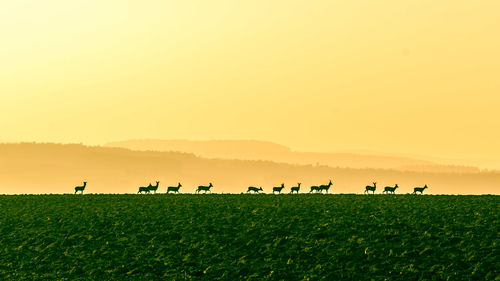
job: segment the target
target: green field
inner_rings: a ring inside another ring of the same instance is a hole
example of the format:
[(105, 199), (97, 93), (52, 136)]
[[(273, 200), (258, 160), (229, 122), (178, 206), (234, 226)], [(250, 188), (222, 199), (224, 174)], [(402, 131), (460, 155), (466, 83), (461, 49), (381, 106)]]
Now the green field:
[(419, 280), (500, 280), (500, 218), (500, 196), (324, 195), (161, 195), (46, 195), (0, 196), (0, 280), (82, 280), (180, 280), (189, 279), (262, 280)]

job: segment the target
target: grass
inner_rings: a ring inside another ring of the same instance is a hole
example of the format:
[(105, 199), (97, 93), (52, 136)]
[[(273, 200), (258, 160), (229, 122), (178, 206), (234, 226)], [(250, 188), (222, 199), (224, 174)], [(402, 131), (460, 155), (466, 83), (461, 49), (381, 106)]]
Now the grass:
[(197, 279), (258, 280), (500, 280), (499, 221), (500, 196), (327, 195), (179, 195), (46, 195), (0, 196), (0, 280), (58, 280), (174, 280)]

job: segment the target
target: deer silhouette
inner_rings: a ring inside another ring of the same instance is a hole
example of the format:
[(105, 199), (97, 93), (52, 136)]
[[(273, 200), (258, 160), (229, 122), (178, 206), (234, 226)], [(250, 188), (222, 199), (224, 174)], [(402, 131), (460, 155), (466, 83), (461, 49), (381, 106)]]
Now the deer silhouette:
[(369, 191), (372, 191), (373, 195), (376, 189), (376, 182), (373, 182), (373, 186), (369, 186), (369, 185), (365, 187), (365, 192), (363, 193), (369, 193)]
[(256, 188), (258, 187), (249, 186), (251, 187), (248, 187), (247, 193), (250, 193), (248, 192), (253, 191), (255, 193), (259, 193), (259, 191), (263, 191), (262, 187)]
[(323, 192), (321, 191), (326, 190), (326, 193), (328, 193), (328, 191), (331, 185), (332, 185), (332, 181), (330, 179), (329, 184), (325, 185), (320, 185), (319, 188), (319, 192)]
[(289, 193), (293, 193), (295, 191), (297, 193), (299, 192), (301, 183), (298, 183), (298, 186), (291, 187), (291, 192)]
[(384, 189), (383, 193), (390, 193), (394, 194), (396, 189), (398, 188), (398, 187), (397, 183), (394, 187), (386, 186)]
[(283, 182), (280, 187), (273, 187), (273, 195), (275, 192), (279, 192), (277, 193), (280, 194), (281, 190), (285, 187)]
[(199, 193), (200, 191), (204, 191), (206, 194), (208, 190), (211, 194), (210, 188), (213, 187), (212, 183), (210, 183), (209, 186), (198, 186), (198, 190), (197, 188), (196, 193)]
[(427, 185), (424, 185), (424, 187), (415, 187), (414, 190), (413, 194), (417, 194), (415, 193), (420, 192), (420, 194), (423, 194), (423, 192), (427, 187), (428, 189)]
[(171, 191), (176, 193), (180, 193), (178, 192), (180, 187), (182, 187), (181, 183), (179, 181), (178, 186), (169, 186), (167, 189), (167, 193), (169, 193)]
[(151, 183), (146, 187), (139, 187), (138, 193), (150, 193), (150, 188), (152, 187)]
[(310, 192), (309, 193), (313, 192), (313, 191), (317, 192), (320, 191), (320, 187), (318, 186), (311, 186), (310, 188)]
[(83, 186), (77, 186), (73, 189), (75, 189), (75, 194), (79, 191), (80, 191), (82, 195), (83, 193), (83, 192), (86, 186), (87, 182), (85, 180), (83, 183)]
[(156, 189), (157, 190), (159, 185), (159, 181), (156, 181), (156, 185), (155, 186), (149, 185), (151, 186), (148, 186), (149, 191), (153, 191), (153, 193), (156, 193)]

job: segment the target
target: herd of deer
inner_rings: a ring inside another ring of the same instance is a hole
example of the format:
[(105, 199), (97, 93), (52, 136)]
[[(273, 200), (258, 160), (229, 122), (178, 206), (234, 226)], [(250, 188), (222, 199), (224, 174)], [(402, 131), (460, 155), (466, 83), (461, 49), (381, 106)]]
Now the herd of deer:
[[(151, 185), (151, 183), (146, 187), (139, 187), (138, 193), (150, 193), (152, 190), (154, 194), (158, 188), (159, 182), (160, 181), (156, 181), (156, 185), (155, 186)], [(199, 193), (200, 191), (204, 191), (205, 193), (210, 192), (211, 194), (210, 190), (213, 186), (211, 182), (208, 186), (198, 186), (196, 193)], [(173, 192), (174, 193), (179, 193), (179, 188), (183, 186), (179, 182), (177, 186), (171, 186), (167, 187), (167, 193)]]
[[(384, 191), (381, 193), (390, 193), (394, 194), (396, 189), (400, 187), (398, 185), (397, 183), (394, 187), (388, 186), (384, 187)], [(428, 188), (427, 185), (424, 185), (424, 187), (414, 187), (414, 192), (411, 194), (417, 194), (418, 192), (423, 195), (423, 191)], [(373, 186), (366, 186), (365, 188), (365, 192), (363, 193), (369, 193), (371, 190), (373, 194), (374, 192), (375, 194), (376, 186), (376, 182), (373, 182)]]
[[(315, 192), (316, 193), (323, 193), (324, 190), (327, 194), (332, 184), (331, 179), (328, 184), (324, 185), (312, 186), (311, 185), (309, 193)], [(138, 193), (156, 193), (159, 185), (159, 181), (156, 181), (156, 185), (152, 185), (151, 183), (147, 186), (139, 187)], [(213, 185), (211, 182), (208, 186), (198, 186), (195, 192), (200, 194), (200, 191), (204, 191), (204, 193), (211, 192), (210, 190)], [(171, 186), (167, 187), (167, 194), (171, 192), (175, 193), (179, 193), (179, 188), (183, 186), (179, 182), (177, 186)], [(384, 187), (384, 191), (381, 193), (388, 193), (395, 194), (395, 191), (398, 187), (397, 183), (394, 187), (388, 186)], [(376, 188), (376, 182), (373, 182), (373, 186), (366, 186), (364, 193), (366, 194), (371, 191), (374, 195)], [(263, 191), (262, 187), (256, 188), (258, 187), (250, 186), (247, 191), (247, 194), (251, 192), (256, 193)], [(273, 194), (278, 193), (279, 195), (285, 187), (284, 183), (282, 183), (281, 186), (273, 187)], [(87, 183), (88, 182), (83, 182), (83, 186), (75, 186), (75, 194), (79, 191), (82, 195)], [(415, 187), (413, 194), (417, 194), (418, 192), (423, 195), (423, 191), (428, 188), (426, 184), (424, 187)], [(298, 183), (298, 185), (291, 188), (290, 194), (294, 192), (298, 194), (302, 183)]]

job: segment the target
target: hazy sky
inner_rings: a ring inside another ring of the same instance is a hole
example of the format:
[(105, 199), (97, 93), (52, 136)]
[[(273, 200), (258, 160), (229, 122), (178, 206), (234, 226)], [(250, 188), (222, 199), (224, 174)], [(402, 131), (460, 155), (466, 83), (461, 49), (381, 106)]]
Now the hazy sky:
[(299, 150), (317, 151), (368, 150), (392, 153), (419, 154), (437, 157), (467, 159), (500, 168), (500, 38), (499, 1), (432, 0), (258, 1), (22, 1), (2, 2), (0, 9), (0, 141), (47, 141), (101, 144), (108, 141), (135, 138), (188, 139), (253, 139), (274, 141)]

